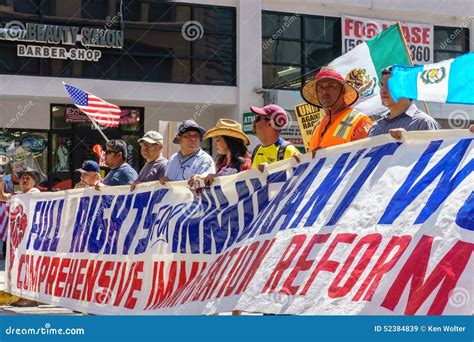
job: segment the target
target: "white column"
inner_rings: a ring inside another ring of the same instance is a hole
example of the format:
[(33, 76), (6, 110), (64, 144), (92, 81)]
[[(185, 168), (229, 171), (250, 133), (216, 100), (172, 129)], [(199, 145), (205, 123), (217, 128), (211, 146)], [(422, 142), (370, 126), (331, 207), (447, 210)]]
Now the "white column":
[(261, 21), (262, 13), (262, 0), (239, 0), (239, 4), (237, 8), (236, 21), (237, 47), (237, 61), (236, 68), (238, 92), (237, 106), (234, 120), (242, 121), (242, 113), (249, 112), (249, 105), (263, 105), (263, 99), (261, 95), (256, 93), (255, 89), (262, 87), (262, 25)]

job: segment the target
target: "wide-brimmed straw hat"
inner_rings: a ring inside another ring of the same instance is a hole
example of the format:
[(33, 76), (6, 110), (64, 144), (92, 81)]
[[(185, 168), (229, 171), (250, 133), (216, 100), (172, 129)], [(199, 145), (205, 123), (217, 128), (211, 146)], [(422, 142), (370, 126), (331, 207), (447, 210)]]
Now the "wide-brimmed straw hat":
[(348, 107), (355, 103), (358, 99), (359, 95), (356, 89), (348, 83), (346, 81), (343, 76), (334, 70), (330, 68), (322, 68), (320, 72), (311, 80), (306, 83), (301, 89), (301, 95), (305, 101), (311, 104), (322, 107), (319, 101), (317, 91), (317, 83), (324, 79), (333, 79), (337, 81), (343, 85), (345, 89), (344, 101)]
[(240, 123), (234, 120), (228, 119), (219, 119), (215, 127), (212, 128), (207, 131), (204, 136), (205, 139), (210, 138), (217, 136), (227, 136), (239, 139), (243, 141), (245, 145), (249, 145), (250, 141), (247, 135), (242, 131), (242, 127)]

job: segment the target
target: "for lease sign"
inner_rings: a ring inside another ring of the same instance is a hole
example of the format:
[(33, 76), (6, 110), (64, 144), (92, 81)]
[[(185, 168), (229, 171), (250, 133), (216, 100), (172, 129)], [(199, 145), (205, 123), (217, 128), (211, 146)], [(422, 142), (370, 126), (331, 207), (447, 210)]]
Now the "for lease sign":
[[(396, 23), (395, 21), (343, 16), (342, 19), (342, 52), (345, 53), (349, 51), (357, 45), (365, 41), (369, 40), (388, 27)], [(434, 29), (433, 25), (426, 24), (402, 23), (402, 27), (409, 51), (415, 64), (424, 64), (433, 63), (433, 49)]]

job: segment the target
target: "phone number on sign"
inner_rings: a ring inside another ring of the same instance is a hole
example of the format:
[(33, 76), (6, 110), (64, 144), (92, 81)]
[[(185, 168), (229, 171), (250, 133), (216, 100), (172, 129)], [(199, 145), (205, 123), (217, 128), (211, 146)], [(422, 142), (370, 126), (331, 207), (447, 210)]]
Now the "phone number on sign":
[(410, 333), (411, 332), (416, 332), (420, 331), (419, 327), (415, 325), (385, 325), (383, 326), (379, 325), (375, 325), (374, 327), (374, 331), (377, 332), (384, 332), (393, 333), (406, 332)]

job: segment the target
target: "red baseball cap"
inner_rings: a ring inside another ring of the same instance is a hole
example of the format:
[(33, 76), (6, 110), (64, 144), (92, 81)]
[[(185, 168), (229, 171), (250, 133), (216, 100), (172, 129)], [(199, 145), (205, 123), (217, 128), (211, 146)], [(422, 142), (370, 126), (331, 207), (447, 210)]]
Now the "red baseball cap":
[(250, 110), (257, 115), (269, 117), (274, 121), (276, 126), (280, 128), (284, 128), (289, 122), (288, 113), (281, 107), (275, 104), (269, 104), (269, 105), (262, 107), (250, 106)]

